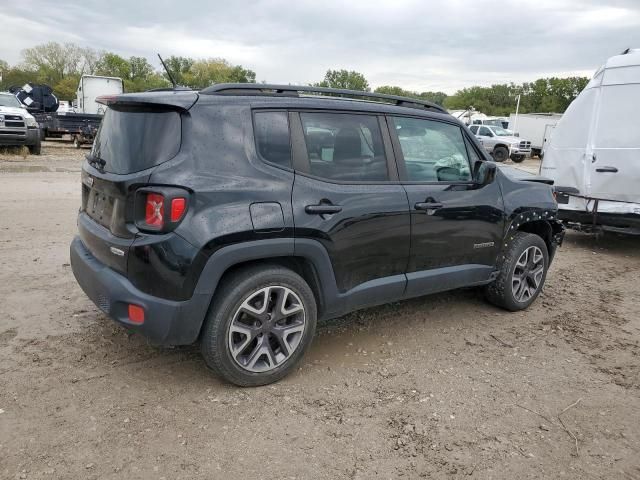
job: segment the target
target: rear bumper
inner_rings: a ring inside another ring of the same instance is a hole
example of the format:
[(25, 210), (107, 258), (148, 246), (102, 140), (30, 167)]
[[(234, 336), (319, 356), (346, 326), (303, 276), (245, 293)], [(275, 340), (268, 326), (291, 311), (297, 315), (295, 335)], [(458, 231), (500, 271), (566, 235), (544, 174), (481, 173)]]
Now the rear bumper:
[[(167, 300), (147, 294), (139, 290), (125, 277), (106, 266), (93, 256), (77, 236), (72, 242), (70, 248), (71, 265), (75, 278), (88, 297), (106, 314), (115, 321), (147, 337), (152, 343), (160, 345), (181, 345), (194, 343), (197, 339), (212, 296), (196, 292), (189, 300), (181, 301)], [(143, 307), (145, 311), (145, 320), (143, 324), (132, 323), (128, 317), (128, 304), (133, 304)]]

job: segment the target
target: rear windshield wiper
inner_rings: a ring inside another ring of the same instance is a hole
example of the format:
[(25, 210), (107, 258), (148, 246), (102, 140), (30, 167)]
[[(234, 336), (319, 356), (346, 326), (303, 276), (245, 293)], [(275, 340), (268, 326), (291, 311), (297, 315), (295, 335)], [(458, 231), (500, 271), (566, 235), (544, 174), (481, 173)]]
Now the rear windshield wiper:
[(103, 170), (105, 165), (106, 165), (106, 161), (98, 157), (87, 154), (85, 157), (89, 163), (91, 165), (95, 167), (99, 170)]

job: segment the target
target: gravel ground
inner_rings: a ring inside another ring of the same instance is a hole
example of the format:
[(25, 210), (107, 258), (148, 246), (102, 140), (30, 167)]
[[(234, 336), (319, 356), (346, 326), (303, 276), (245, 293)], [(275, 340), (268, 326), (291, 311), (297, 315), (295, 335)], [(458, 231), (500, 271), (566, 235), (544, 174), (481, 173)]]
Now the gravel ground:
[[(82, 293), (69, 269), (68, 246), (74, 234), (80, 190), (79, 173), (83, 153), (58, 142), (45, 142), (42, 157), (0, 154), (0, 478), (140, 479), (294, 478), (298, 479), (527, 478), (640, 478), (640, 254), (637, 239), (611, 236), (598, 239), (570, 232), (554, 263), (541, 298), (526, 312), (508, 314), (485, 303), (480, 292), (472, 289), (441, 294), (361, 311), (322, 325), (311, 349), (297, 373), (275, 385), (256, 389), (240, 389), (221, 383), (207, 371), (196, 347), (159, 349), (112, 323)], [(538, 164), (529, 159), (523, 166), (535, 172)]]

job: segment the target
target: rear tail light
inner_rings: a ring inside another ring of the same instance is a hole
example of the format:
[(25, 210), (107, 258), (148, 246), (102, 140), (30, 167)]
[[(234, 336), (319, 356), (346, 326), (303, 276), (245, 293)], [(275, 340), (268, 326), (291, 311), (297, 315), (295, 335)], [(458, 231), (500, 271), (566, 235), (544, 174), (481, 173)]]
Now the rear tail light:
[(135, 222), (137, 227), (142, 230), (147, 231), (163, 233), (171, 231), (182, 221), (185, 216), (188, 209), (188, 192), (183, 189), (174, 187), (146, 187), (141, 189), (137, 190), (135, 204)]
[(145, 208), (145, 223), (150, 226), (161, 228), (164, 226), (164, 196), (156, 193), (147, 193)]

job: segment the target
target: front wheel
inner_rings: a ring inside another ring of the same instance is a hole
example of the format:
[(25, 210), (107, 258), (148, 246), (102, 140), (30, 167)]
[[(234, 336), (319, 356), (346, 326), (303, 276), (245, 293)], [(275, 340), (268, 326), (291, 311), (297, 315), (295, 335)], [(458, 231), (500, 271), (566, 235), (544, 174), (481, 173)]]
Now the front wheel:
[(41, 142), (39, 137), (34, 145), (29, 145), (28, 148), (30, 154), (33, 155), (40, 155), (41, 153)]
[(509, 153), (506, 147), (502, 146), (499, 146), (494, 149), (493, 154), (494, 160), (497, 162), (504, 162), (509, 157)]
[(315, 331), (317, 314), (315, 298), (308, 284), (295, 272), (279, 266), (254, 266), (237, 271), (224, 278), (222, 286), (213, 298), (213, 306), (207, 317), (201, 340), (201, 350), (206, 363), (217, 374), (228, 382), (244, 387), (265, 385), (279, 380), (291, 372), (300, 361), (311, 342)]
[(511, 159), (512, 159), (512, 161), (516, 163), (520, 163), (524, 161), (525, 159), (525, 155), (513, 155)]
[(485, 294), (488, 301), (496, 305), (511, 311), (525, 310), (538, 296), (544, 285), (549, 264), (549, 258), (546, 244), (540, 236), (524, 232), (517, 232), (508, 238), (508, 244), (498, 264), (498, 275), (495, 281), (486, 287)]

